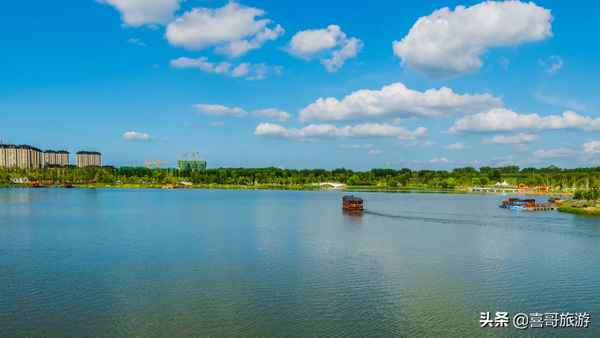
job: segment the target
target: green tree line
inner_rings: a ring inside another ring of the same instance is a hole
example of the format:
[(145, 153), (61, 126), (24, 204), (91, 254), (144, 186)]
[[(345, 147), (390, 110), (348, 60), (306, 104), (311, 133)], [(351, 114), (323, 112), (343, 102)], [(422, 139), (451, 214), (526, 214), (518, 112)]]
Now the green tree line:
[(563, 169), (552, 166), (545, 168), (521, 168), (514, 166), (505, 167), (482, 167), (477, 169), (472, 167), (459, 168), (449, 171), (442, 170), (376, 169), (365, 171), (355, 171), (343, 168), (331, 170), (314, 169), (248, 168), (217, 168), (204, 171), (180, 171), (176, 169), (150, 169), (142, 167), (123, 167), (119, 168), (101, 167), (76, 168), (72, 167), (29, 170), (0, 168), (0, 184), (10, 184), (15, 178), (26, 178), (31, 181), (50, 182), (61, 184), (68, 182), (79, 184), (99, 183), (104, 184), (175, 184), (184, 180), (195, 184), (240, 185), (248, 186), (257, 185), (305, 185), (323, 182), (339, 182), (354, 186), (364, 186), (395, 189), (395, 188), (454, 189), (465, 187), (493, 185), (497, 182), (505, 181), (512, 185), (525, 184), (530, 186), (545, 185), (554, 187), (559, 186), (563, 189), (588, 191), (600, 185), (600, 167), (569, 169)]

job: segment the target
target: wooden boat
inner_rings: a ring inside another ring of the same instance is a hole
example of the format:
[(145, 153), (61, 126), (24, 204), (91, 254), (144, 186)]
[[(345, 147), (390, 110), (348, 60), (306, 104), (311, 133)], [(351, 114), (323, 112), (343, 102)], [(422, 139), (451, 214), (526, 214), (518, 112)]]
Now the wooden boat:
[(70, 182), (65, 182), (63, 186), (68, 189), (74, 188), (73, 184)]
[(538, 211), (547, 211), (556, 210), (560, 200), (554, 199), (549, 199), (549, 201), (544, 203), (537, 203), (535, 199), (528, 199), (512, 198), (508, 198), (510, 199), (504, 200), (500, 206), (502, 208), (513, 210)]
[(364, 210), (364, 203), (362, 198), (356, 197), (352, 195), (347, 195), (343, 197), (342, 202), (342, 209), (345, 211), (354, 211), (354, 212), (358, 211), (359, 212)]
[(44, 187), (41, 183), (37, 181), (33, 181), (31, 184), (31, 187), (34, 188), (42, 188)]
[(536, 203), (535, 199), (526, 199), (514, 198), (510, 198), (508, 199), (501, 202), (503, 203), (499, 206), (502, 208), (514, 210), (524, 210), (529, 209), (535, 207)]

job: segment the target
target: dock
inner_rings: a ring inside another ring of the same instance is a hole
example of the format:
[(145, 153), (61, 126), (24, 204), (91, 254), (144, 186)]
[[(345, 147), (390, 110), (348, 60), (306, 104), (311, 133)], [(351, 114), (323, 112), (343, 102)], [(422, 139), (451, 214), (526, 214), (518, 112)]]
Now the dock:
[(526, 208), (525, 210), (530, 211), (554, 211), (558, 209), (558, 207), (556, 204), (550, 203), (536, 203), (534, 206)]
[(557, 210), (561, 200), (557, 198), (552, 198), (545, 202), (540, 203), (533, 199), (509, 198), (509, 199), (502, 201), (501, 208), (509, 209), (513, 210), (534, 211), (553, 211)]

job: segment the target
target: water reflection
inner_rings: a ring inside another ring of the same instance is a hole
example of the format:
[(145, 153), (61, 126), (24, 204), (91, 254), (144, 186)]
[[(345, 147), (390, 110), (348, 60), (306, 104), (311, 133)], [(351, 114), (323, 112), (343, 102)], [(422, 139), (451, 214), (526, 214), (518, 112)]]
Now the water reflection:
[[(341, 193), (250, 191), (67, 190), (0, 190), (0, 286), (5, 290), (0, 300), (0, 326), (3, 336), (17, 337), (40, 336), (251, 336), (429, 337), (433, 336), (460, 337), (481, 336), (476, 320), (481, 309), (517, 311), (600, 311), (599, 292), (600, 225), (595, 220), (557, 213), (514, 213), (499, 209), (497, 196), (394, 194), (363, 193), (371, 211), (358, 215), (340, 211)], [(531, 336), (560, 336), (561, 332), (544, 330)], [(489, 336), (513, 335), (514, 331), (489, 331)], [(599, 337), (598, 327), (585, 332)]]

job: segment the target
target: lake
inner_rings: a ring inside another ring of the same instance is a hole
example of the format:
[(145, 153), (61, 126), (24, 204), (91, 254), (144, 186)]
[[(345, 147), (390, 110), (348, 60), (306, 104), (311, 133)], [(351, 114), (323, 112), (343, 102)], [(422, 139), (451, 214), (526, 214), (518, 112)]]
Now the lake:
[[(186, 190), (122, 190), (0, 189), (0, 337), (443, 337), (600, 337), (600, 219), (553, 212), (517, 212), (497, 208), (503, 196), (399, 193), (360, 193), (369, 212), (357, 217), (341, 213), (341, 192)], [(592, 328), (537, 329), (479, 328), (480, 312), (592, 312)]]

